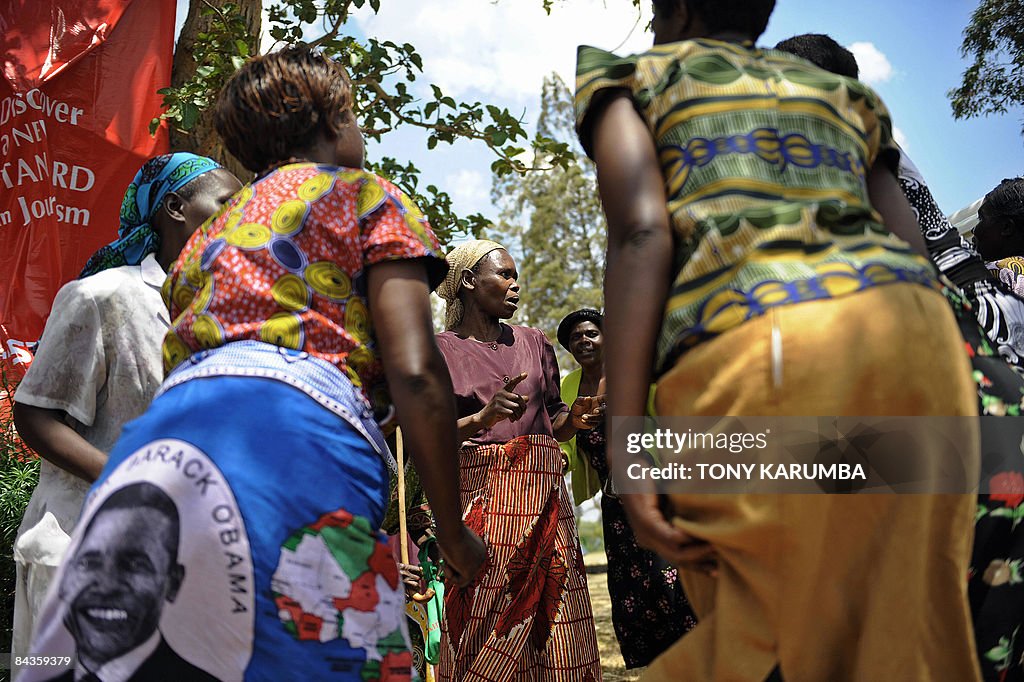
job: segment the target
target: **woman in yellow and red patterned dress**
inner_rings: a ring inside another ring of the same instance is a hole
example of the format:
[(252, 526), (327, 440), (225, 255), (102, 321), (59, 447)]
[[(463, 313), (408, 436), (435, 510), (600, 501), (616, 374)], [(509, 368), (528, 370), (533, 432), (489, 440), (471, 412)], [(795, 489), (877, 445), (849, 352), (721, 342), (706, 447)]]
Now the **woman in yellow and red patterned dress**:
[[(433, 339), (428, 293), (447, 270), (427, 221), (411, 200), (388, 181), (363, 170), (363, 142), (351, 111), (352, 95), (342, 67), (307, 48), (290, 48), (249, 61), (226, 85), (216, 108), (216, 126), (230, 151), (259, 176), (196, 233), (173, 266), (163, 292), (173, 321), (163, 349), (168, 378), (148, 412), (127, 426), (87, 503), (80, 527), (88, 529), (73, 540), (58, 599), (51, 599), (35, 651), (77, 651), (77, 667), (102, 679), (113, 666), (130, 678), (135, 664), (167, 650), (218, 679), (275, 680), (410, 680), (412, 663), (398, 569), (379, 531), (387, 507), (388, 467), (394, 465), (378, 422), (390, 416), (392, 399), (407, 436), (416, 441), (422, 484), (431, 500), (440, 548), (457, 583), (471, 581), (484, 557), (483, 544), (461, 521), (456, 492), (456, 429), (450, 377)], [(166, 541), (132, 549), (131, 572), (148, 574), (145, 591), (126, 582), (124, 607), (90, 592), (89, 579), (98, 585), (124, 569), (120, 546), (134, 541), (128, 525), (139, 513), (159, 526)], [(145, 490), (148, 501), (129, 511), (105, 500), (124, 500), (127, 490)], [(88, 530), (115, 527), (124, 523), (122, 537)]]

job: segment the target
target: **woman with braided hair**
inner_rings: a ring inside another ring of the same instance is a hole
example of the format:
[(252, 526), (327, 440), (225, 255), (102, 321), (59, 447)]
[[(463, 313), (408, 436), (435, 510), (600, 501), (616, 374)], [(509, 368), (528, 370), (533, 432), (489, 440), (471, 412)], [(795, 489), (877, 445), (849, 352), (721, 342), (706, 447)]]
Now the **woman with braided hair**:
[(446, 303), (446, 331), (437, 336), (438, 345), (449, 366), (456, 396), (460, 449), (461, 502), (467, 525), (485, 538), (490, 549), (485, 570), (472, 585), (447, 588), (438, 675), (440, 680), (497, 682), (525, 679), (579, 681), (601, 679), (598, 648), (572, 504), (564, 480), (566, 462), (557, 442), (569, 440), (580, 429), (593, 428), (603, 410), (602, 398), (580, 396), (569, 409), (561, 400), (559, 374), (554, 350), (541, 330), (504, 324), (517, 310), (521, 294), (515, 262), (505, 248), (493, 241), (476, 240), (460, 245), (448, 254), (449, 273), (437, 291)]
[[(88, 645), (100, 645), (121, 680), (130, 678), (134, 656), (119, 645), (140, 622), (159, 621), (160, 635), (176, 653), (221, 680), (411, 680), (412, 664), (399, 572), (379, 530), (387, 507), (388, 469), (395, 467), (380, 423), (396, 416), (415, 448), (422, 483), (431, 503), (439, 546), (452, 581), (469, 583), (486, 556), (482, 543), (461, 521), (455, 493), (457, 440), (451, 382), (433, 338), (428, 294), (448, 270), (424, 214), (396, 186), (363, 169), (363, 142), (352, 112), (353, 95), (342, 67), (318, 52), (297, 46), (252, 59), (227, 82), (216, 105), (215, 124), (228, 150), (258, 176), (188, 241), (162, 290), (173, 321), (162, 348), (168, 376), (149, 410), (126, 428), (85, 507), (83, 527), (112, 492), (141, 479), (171, 496), (182, 518), (174, 584), (148, 603), (165, 606), (161, 612), (135, 604), (51, 598), (33, 652), (69, 651), (85, 624), (100, 632)], [(77, 570), (100, 569), (117, 554), (109, 545), (96, 548)], [(109, 679), (79, 655), (75, 678)], [(32, 679), (53, 677), (52, 668)]]

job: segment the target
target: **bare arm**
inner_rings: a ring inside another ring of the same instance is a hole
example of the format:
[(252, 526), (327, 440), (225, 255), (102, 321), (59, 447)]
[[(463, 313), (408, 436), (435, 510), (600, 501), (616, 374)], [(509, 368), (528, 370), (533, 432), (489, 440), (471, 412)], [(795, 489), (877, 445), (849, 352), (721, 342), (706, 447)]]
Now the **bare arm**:
[(929, 255), (916, 217), (900, 186), (897, 178), (885, 164), (876, 163), (868, 173), (867, 182), (870, 202), (882, 217), (885, 227), (895, 235), (909, 244), (913, 250), (925, 257)]
[(643, 416), (652, 375), (654, 351), (671, 278), (672, 241), (663, 180), (652, 136), (625, 92), (610, 97), (604, 109), (596, 113), (592, 128), (594, 155), (597, 164), (599, 188), (609, 228), (606, 274), (604, 289), (606, 310), (604, 327), (609, 411), (613, 416)]
[[(635, 110), (627, 91), (611, 94), (604, 107), (592, 114), (593, 147), (600, 193), (608, 221), (609, 233), (604, 291), (606, 308), (604, 328), (608, 411), (614, 417), (644, 415), (652, 374), (655, 345), (670, 287), (672, 250), (672, 239), (664, 186), (654, 141), (644, 121)], [(675, 565), (707, 560), (709, 548), (671, 525), (659, 509), (653, 482), (648, 492), (622, 497), (638, 541)], [(608, 447), (609, 463), (626, 452), (619, 442), (624, 435), (611, 433), (614, 439)]]
[(40, 408), (23, 403), (15, 402), (13, 413), (16, 428), (26, 443), (42, 457), (53, 464), (86, 481), (92, 483), (98, 478), (107, 460), (107, 455), (89, 443), (65, 421), (65, 413), (60, 410)]
[(391, 261), (372, 265), (368, 274), (370, 308), (381, 351), (388, 384), (405, 437), (412, 444), (417, 470), (433, 511), (440, 546), (460, 584), (468, 584), (475, 576), (486, 554), (480, 539), (462, 524), (458, 485), (459, 475), (457, 463), (456, 414), (453, 389), (447, 367), (436, 345), (433, 334), (426, 267), (414, 261)]
[(559, 413), (552, 422), (552, 429), (555, 440), (559, 442), (564, 442), (569, 440), (575, 436), (578, 430), (574, 424), (569, 411)]
[(484, 429), (485, 427), (481, 419), (481, 413), (479, 412), (473, 415), (458, 419), (457, 424), (457, 429), (459, 442), (464, 442), (468, 440)]

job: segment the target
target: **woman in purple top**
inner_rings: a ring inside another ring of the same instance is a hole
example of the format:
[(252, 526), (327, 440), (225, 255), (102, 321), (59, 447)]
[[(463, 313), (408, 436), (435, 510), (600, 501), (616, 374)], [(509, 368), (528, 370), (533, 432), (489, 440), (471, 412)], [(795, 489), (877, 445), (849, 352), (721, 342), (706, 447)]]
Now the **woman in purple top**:
[(559, 397), (560, 378), (553, 348), (540, 330), (501, 323), (517, 311), (520, 289), (514, 260), (499, 243), (477, 239), (457, 247), (446, 257), (451, 270), (438, 292), (446, 302), (446, 331), (436, 338), (449, 367), (457, 402), (460, 449), (460, 492), (467, 525), (486, 537), (490, 552), (484, 569), (468, 588), (450, 587), (446, 593), (439, 680), (601, 680), (601, 672), (596, 637), (572, 505), (564, 481), (564, 458), (556, 442), (570, 439), (578, 429), (592, 428), (603, 405), (599, 397), (580, 397), (569, 409)]

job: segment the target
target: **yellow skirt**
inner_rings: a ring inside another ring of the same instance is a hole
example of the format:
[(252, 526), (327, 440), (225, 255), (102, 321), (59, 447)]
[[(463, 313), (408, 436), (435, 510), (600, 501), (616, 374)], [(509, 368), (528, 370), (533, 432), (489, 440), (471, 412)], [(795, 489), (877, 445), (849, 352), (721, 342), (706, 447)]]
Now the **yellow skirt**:
[[(777, 665), (785, 682), (932, 680), (967, 682), (979, 679), (966, 590), (973, 525), (974, 496), (968, 495), (673, 495), (670, 502), (687, 532), (714, 545), (720, 559), (717, 579), (692, 571), (679, 572), (700, 624), (649, 666), (644, 680), (700, 680), (762, 682)], [(943, 297), (918, 285), (894, 284), (836, 299), (779, 307), (687, 352), (657, 384), (657, 413), (667, 416), (858, 416), (977, 415), (976, 391), (956, 324)], [(971, 437), (963, 454), (968, 473), (977, 470), (979, 444)]]

